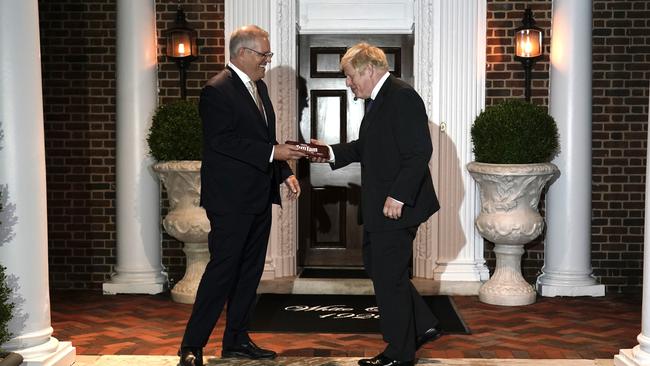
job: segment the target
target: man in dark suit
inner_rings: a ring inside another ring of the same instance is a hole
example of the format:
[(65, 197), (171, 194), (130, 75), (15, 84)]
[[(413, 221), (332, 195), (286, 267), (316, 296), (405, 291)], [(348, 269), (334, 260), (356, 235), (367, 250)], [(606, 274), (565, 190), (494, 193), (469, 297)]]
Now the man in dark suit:
[[(413, 88), (390, 74), (383, 50), (365, 43), (360, 43), (350, 48), (341, 60), (341, 67), (346, 77), (346, 84), (357, 97), (366, 99), (366, 113), (361, 124), (358, 140), (330, 146), (330, 162), (333, 170), (355, 162), (361, 162), (362, 188), (361, 214), (364, 227), (363, 248), (364, 267), (372, 280), (380, 315), (381, 332), (387, 345), (384, 351), (375, 357), (358, 361), (361, 366), (406, 366), (414, 364), (415, 351), (425, 343), (438, 337), (437, 320), (409, 279), (409, 262), (411, 258), (413, 241), (419, 226), (440, 208), (434, 189), (428, 164), (432, 153), (432, 145), (425, 107), (421, 98)], [(316, 139), (311, 141), (316, 144), (324, 144)], [(312, 159), (317, 162), (325, 162), (325, 159)]]
[(254, 306), (257, 289), (263, 270), (271, 224), (271, 204), (280, 204), (280, 183), (285, 182), (290, 198), (298, 198), (301, 188), (286, 161), (303, 157), (303, 153), (296, 147), (276, 142), (275, 116), (265, 83), (261, 80), (272, 57), (268, 33), (257, 26), (245, 26), (234, 31), (229, 39), (230, 62), (225, 70), (208, 81), (201, 94), (199, 108), (203, 126), (203, 157), (201, 171), (201, 206), (205, 208), (211, 225), (209, 240), (210, 260), (201, 279), (191, 316), (188, 322), (179, 352), (181, 366), (203, 366), (202, 352), (227, 300), (227, 320), (223, 338), (222, 358), (236, 357), (255, 359), (267, 359), (276, 357), (275, 352), (258, 347), (250, 338), (247, 331), (250, 315)]

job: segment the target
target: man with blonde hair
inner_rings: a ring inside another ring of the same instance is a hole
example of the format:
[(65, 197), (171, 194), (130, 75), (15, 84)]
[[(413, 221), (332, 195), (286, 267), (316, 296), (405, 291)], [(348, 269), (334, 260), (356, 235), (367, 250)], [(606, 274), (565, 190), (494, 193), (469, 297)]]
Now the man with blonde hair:
[[(409, 279), (409, 264), (412, 254), (412, 246), (419, 225), (437, 211), (439, 207), (428, 164), (432, 154), (432, 145), (424, 103), (413, 87), (389, 74), (387, 60), (382, 50), (366, 43), (360, 43), (350, 48), (343, 57), (340, 65), (346, 77), (346, 84), (357, 98), (366, 99), (366, 113), (361, 123), (358, 140), (330, 146), (330, 162), (333, 170), (355, 162), (361, 162), (362, 188), (363, 254), (364, 266), (373, 283), (380, 315), (381, 332), (387, 345), (383, 352), (371, 359), (361, 359), (358, 363), (362, 366), (409, 366), (414, 364), (416, 350), (426, 343), (440, 336), (437, 320)], [(317, 162), (326, 162), (325, 159), (311, 158)], [(326, 145), (320, 141), (312, 139), (312, 143)]]

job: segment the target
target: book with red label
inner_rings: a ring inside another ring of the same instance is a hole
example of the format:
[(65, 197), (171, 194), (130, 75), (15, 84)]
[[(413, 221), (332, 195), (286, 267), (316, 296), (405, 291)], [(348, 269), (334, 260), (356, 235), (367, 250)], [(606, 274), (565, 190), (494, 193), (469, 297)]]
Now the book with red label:
[(295, 141), (288, 140), (284, 142), (287, 144), (294, 145), (311, 157), (323, 158), (329, 160), (329, 148), (324, 145), (319, 145), (308, 143), (302, 143)]

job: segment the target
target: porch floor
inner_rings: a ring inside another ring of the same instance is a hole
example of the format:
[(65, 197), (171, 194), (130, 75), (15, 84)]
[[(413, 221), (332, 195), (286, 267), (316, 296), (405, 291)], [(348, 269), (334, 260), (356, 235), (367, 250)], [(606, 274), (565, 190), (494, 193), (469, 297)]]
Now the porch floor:
[[(554, 359), (612, 360), (619, 350), (635, 347), (641, 324), (641, 299), (639, 295), (609, 295), (604, 297), (556, 298), (538, 297), (537, 303), (520, 307), (495, 306), (481, 303), (476, 296), (452, 296), (457, 308), (472, 334), (467, 335), (447, 335), (419, 350), (420, 365), (434, 362), (438, 365), (482, 365), (511, 364), (506, 362), (492, 363), (500, 359), (510, 359), (514, 361)], [(78, 365), (112, 365), (109, 361), (113, 355), (125, 356), (140, 355), (175, 356), (192, 306), (172, 302), (169, 294), (151, 295), (104, 295), (99, 292), (85, 291), (55, 291), (51, 298), (51, 315), (54, 336), (61, 341), (71, 341), (78, 355), (95, 357), (79, 357)], [(256, 333), (251, 336), (260, 345), (278, 351), (282, 365), (303, 364), (354, 365), (358, 357), (373, 356), (383, 350), (384, 344), (379, 334)], [(207, 358), (213, 357), (209, 364), (224, 364), (213, 358), (219, 354), (224, 322), (222, 317), (204, 353)], [(149, 365), (145, 360), (159, 360), (150, 365), (176, 365), (177, 357), (143, 358), (134, 364)], [(478, 363), (457, 363), (461, 359), (484, 359)], [(128, 365), (127, 358), (118, 358), (122, 365)], [(589, 365), (602, 364), (594, 360)], [(100, 363), (87, 363), (92, 361), (104, 360)], [(526, 363), (514, 362), (519, 366)], [(293, 363), (302, 359), (303, 363)], [(242, 365), (246, 363), (228, 363)]]

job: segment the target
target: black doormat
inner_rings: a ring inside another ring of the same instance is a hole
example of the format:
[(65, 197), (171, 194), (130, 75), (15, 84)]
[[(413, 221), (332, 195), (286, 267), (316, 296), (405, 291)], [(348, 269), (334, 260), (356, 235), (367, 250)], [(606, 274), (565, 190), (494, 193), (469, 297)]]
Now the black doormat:
[[(259, 298), (252, 318), (250, 330), (260, 332), (340, 333), (379, 333), (379, 322), (374, 295), (306, 295), (284, 294), (261, 294)], [(424, 299), (440, 322), (439, 326), (444, 333), (469, 334), (469, 330), (456, 310), (452, 300), (449, 296), (439, 295), (437, 296), (425, 296)]]
[(367, 279), (369, 278), (365, 270), (361, 268), (326, 268), (310, 267), (306, 267), (301, 271), (300, 276), (302, 278), (331, 278), (354, 279)]

